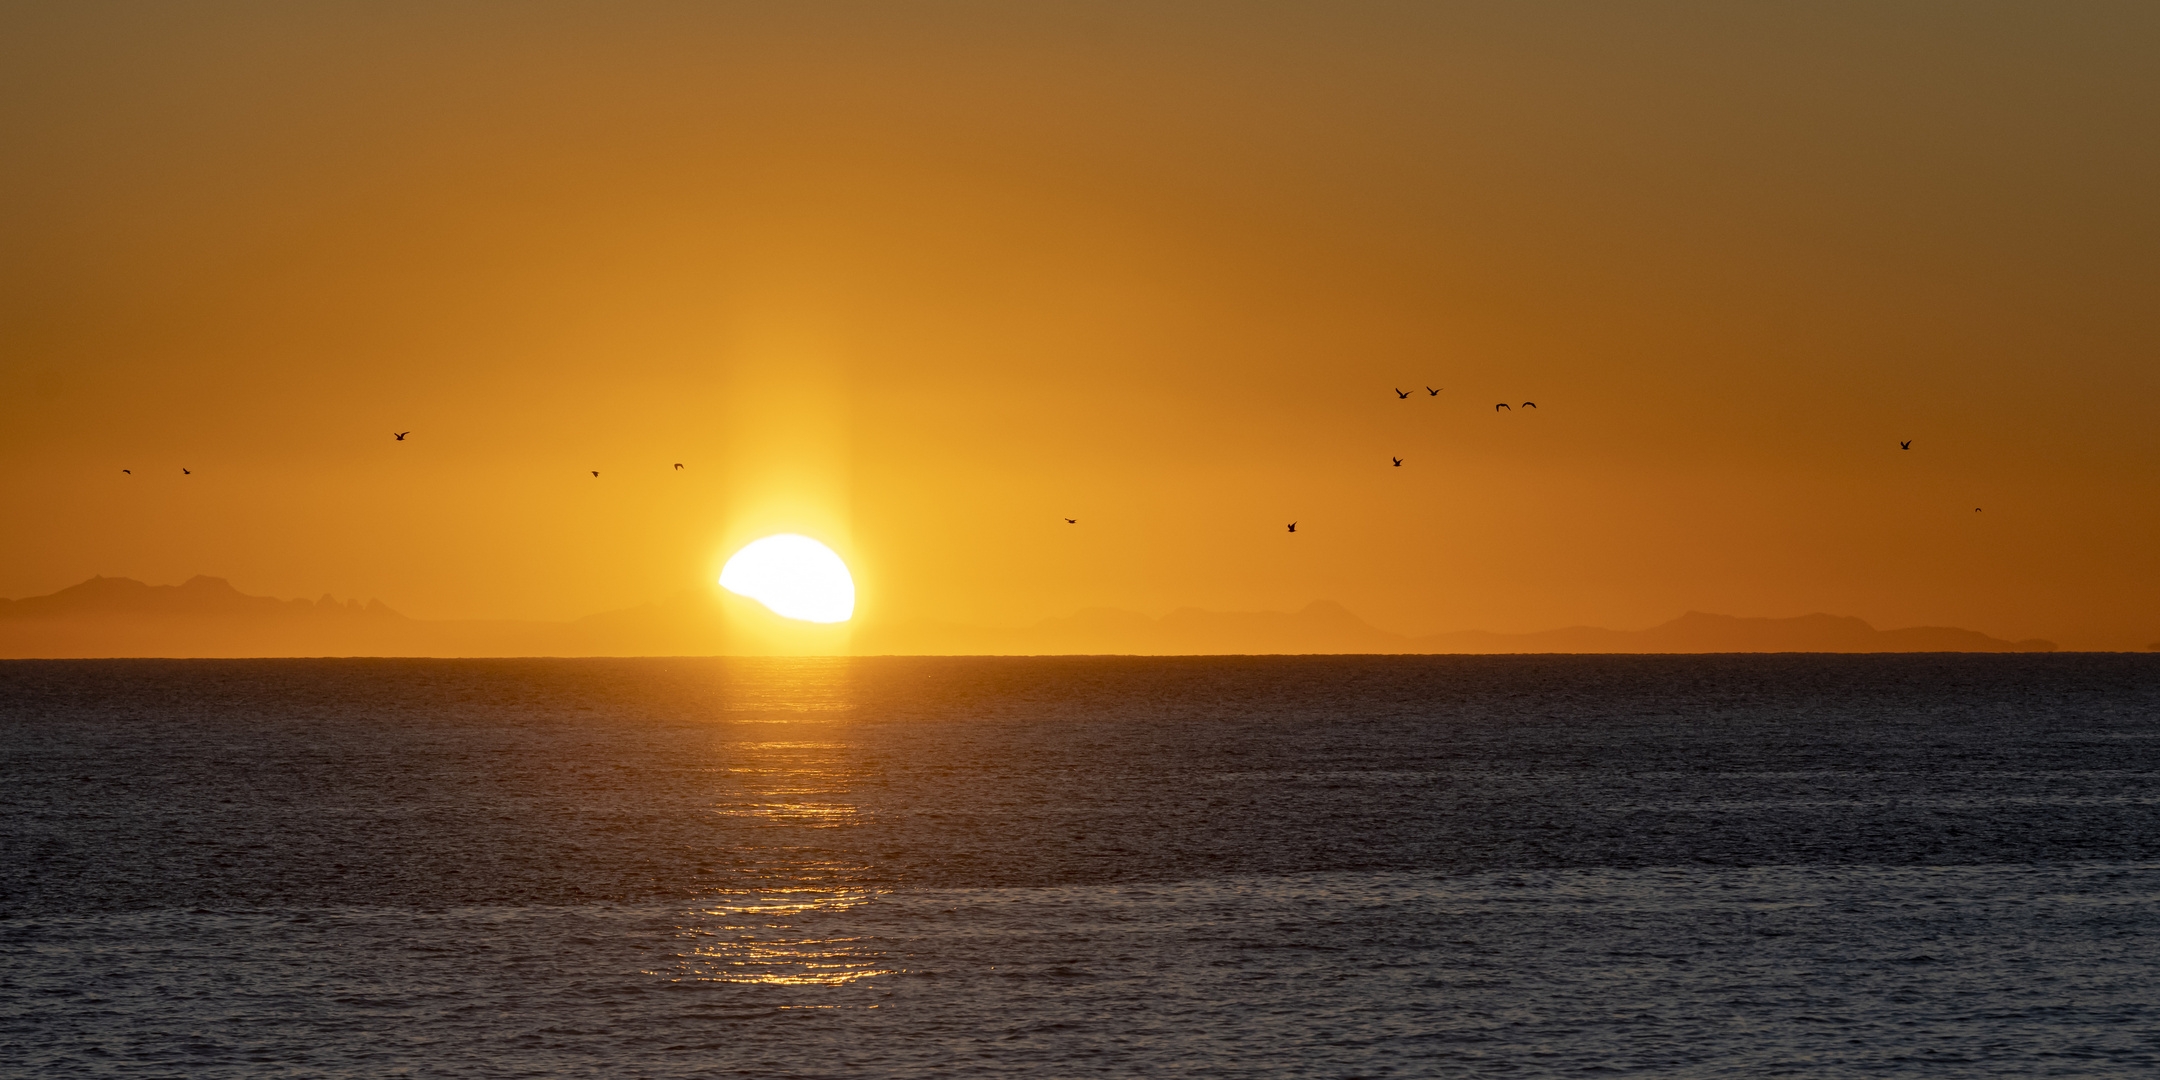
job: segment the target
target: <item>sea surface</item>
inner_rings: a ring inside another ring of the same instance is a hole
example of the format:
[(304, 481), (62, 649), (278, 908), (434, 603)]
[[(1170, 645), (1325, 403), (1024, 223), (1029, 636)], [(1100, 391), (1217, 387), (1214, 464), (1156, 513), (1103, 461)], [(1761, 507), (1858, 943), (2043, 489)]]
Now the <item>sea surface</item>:
[(2160, 1074), (2160, 655), (104, 661), (0, 662), (0, 1075), (11, 1077), (618, 1077), (2149, 1076)]

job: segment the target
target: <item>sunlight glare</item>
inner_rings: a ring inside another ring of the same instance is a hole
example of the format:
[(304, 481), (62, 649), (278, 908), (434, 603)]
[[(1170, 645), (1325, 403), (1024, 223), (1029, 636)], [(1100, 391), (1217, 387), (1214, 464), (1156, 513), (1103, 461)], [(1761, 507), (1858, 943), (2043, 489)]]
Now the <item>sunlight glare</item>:
[(855, 586), (846, 565), (834, 551), (813, 538), (795, 534), (778, 534), (753, 541), (734, 554), (723, 567), (717, 583), (731, 592), (756, 600), (774, 613), (787, 618), (819, 623), (836, 623), (850, 620), (855, 606)]

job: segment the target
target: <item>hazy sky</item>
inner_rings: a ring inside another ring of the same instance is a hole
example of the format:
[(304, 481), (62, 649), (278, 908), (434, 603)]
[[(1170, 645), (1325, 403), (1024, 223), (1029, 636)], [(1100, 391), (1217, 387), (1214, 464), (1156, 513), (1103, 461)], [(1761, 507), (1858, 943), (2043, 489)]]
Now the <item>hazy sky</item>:
[(862, 617), (1020, 623), (1085, 607), (1283, 609), (1332, 598), (1389, 630), (1645, 627), (1689, 608), (1742, 615), (1856, 614), (1883, 626), (1948, 624), (2090, 648), (2160, 641), (2160, 13), (2152, 4), (1957, 3), (500, 4), (6, 5), (0, 29), (0, 596), (41, 594), (99, 573), (165, 583), (206, 572), (256, 594), (373, 596), (412, 616), (569, 618), (707, 587), (735, 544), (782, 529), (819, 535), (855, 567)]

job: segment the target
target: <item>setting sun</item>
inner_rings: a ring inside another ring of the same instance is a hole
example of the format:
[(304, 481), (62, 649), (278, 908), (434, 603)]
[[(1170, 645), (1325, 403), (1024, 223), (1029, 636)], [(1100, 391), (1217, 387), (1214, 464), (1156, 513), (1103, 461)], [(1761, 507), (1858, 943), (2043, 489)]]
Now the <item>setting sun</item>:
[(856, 589), (845, 563), (830, 548), (812, 538), (795, 534), (780, 534), (756, 540), (736, 552), (724, 566), (717, 582), (726, 590), (755, 600), (782, 617), (817, 623), (843, 623), (853, 616)]

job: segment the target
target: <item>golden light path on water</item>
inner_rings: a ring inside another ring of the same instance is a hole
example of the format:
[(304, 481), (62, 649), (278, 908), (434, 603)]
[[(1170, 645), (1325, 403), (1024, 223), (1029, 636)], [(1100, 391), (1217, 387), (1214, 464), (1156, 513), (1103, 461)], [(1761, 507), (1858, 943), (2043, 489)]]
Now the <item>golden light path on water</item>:
[(852, 699), (847, 661), (827, 658), (775, 658), (731, 667), (714, 746), (715, 812), (722, 827), (744, 833), (732, 882), (715, 889), (686, 918), (678, 933), (683, 948), (671, 970), (650, 972), (674, 980), (799, 987), (844, 985), (900, 971), (869, 939), (839, 930), (847, 911), (876, 901), (888, 889), (870, 883), (872, 868), (848, 854), (837, 833), (860, 818), (862, 811), (849, 797), (851, 786), (864, 777), (850, 744), (831, 738), (844, 731)]

